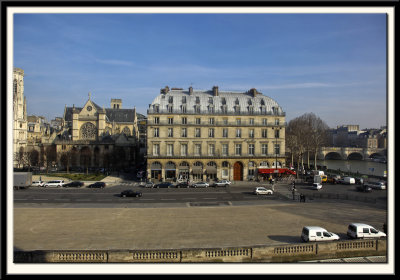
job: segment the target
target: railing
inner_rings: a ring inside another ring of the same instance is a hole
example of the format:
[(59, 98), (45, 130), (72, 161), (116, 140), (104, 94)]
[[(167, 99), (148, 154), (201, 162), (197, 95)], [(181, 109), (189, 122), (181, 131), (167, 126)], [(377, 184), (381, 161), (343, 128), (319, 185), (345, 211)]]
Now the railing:
[(190, 115), (216, 115), (235, 116), (240, 116), (238, 115), (246, 116), (254, 116), (258, 115), (269, 116), (284, 116), (287, 114), (284, 112), (274, 112), (270, 111), (260, 112), (250, 112), (248, 111), (244, 112), (240, 111), (238, 112), (226, 111), (226, 112), (218, 110), (214, 111), (204, 110), (194, 111), (196, 110), (188, 110), (184, 111), (180, 110), (176, 110), (160, 109), (158, 110), (151, 108), (147, 110), (147, 114), (169, 114)]
[(262, 123), (244, 123), (244, 121), (243, 121), (239, 124), (235, 122), (229, 122), (227, 123), (223, 121), (216, 121), (213, 123), (209, 123), (208, 120), (203, 120), (203, 122), (199, 124), (194, 121), (188, 121), (185, 123), (180, 122), (179, 120), (175, 120), (172, 124), (167, 121), (156, 121), (148, 119), (147, 122), (147, 126), (193, 126), (191, 127), (198, 126), (213, 127), (217, 126), (221, 126), (225, 127), (227, 126), (242, 127), (285, 127), (287, 124), (287, 122), (282, 122), (278, 123), (272, 122), (268, 122), (264, 124)]
[(338, 241), (316, 243), (315, 242), (274, 246), (265, 246), (218, 248), (182, 249), (154, 250), (75, 250), (71, 251), (65, 250), (31, 251), (14, 251), (14, 262), (19, 263), (125, 263), (169, 263), (178, 262), (183, 263), (206, 262), (274, 262), (279, 263), (325, 259), (334, 259), (346, 257), (373, 256), (385, 256), (387, 253), (387, 243), (386, 239), (375, 239), (371, 240), (360, 240)]

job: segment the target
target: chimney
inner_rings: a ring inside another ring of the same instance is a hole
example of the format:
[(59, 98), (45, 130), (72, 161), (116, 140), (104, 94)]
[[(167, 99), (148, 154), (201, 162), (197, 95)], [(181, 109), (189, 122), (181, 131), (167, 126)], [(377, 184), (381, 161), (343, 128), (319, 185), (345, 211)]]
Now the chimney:
[(166, 85), (164, 89), (161, 89), (161, 93), (164, 94), (168, 93), (169, 91), (169, 87), (167, 86)]
[(258, 93), (256, 89), (254, 88), (250, 89), (251, 96), (252, 94), (254, 98), (255, 96), (256, 98), (256, 96)]
[(213, 94), (214, 96), (218, 96), (218, 86), (213, 86)]
[(189, 87), (189, 94), (190, 96), (193, 92), (193, 88), (191, 87)]

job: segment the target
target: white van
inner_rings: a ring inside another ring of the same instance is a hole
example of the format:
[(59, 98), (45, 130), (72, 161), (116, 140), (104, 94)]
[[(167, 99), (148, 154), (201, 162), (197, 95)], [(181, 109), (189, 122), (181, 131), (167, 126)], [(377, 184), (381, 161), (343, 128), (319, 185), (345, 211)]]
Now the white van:
[(321, 227), (315, 226), (304, 226), (301, 234), (301, 238), (304, 242), (315, 241), (326, 241), (339, 240), (339, 236), (334, 233), (330, 232), (329, 232), (325, 229)]
[(355, 184), (355, 179), (352, 177), (344, 177), (343, 179), (343, 183), (346, 184)]
[(369, 225), (360, 223), (353, 223), (348, 225), (347, 235), (352, 238), (375, 238), (386, 237), (385, 233), (380, 231)]
[(49, 181), (45, 183), (44, 182), (44, 187), (62, 187), (64, 184), (64, 180), (51, 180), (53, 181)]

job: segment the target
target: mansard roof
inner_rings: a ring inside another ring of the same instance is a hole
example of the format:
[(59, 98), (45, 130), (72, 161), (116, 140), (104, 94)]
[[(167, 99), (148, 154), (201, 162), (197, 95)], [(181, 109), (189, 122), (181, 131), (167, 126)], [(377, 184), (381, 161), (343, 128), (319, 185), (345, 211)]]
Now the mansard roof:
[(158, 113), (171, 112), (171, 106), (173, 112), (177, 112), (181, 111), (182, 106), (186, 107), (186, 113), (194, 113), (196, 106), (200, 107), (200, 112), (207, 112), (209, 107), (213, 107), (213, 111), (217, 114), (221, 113), (234, 114), (239, 111), (242, 115), (248, 112), (255, 114), (268, 114), (285, 115), (282, 109), (276, 101), (269, 97), (262, 94), (254, 89), (246, 92), (224, 91), (217, 91), (217, 93), (212, 90), (195, 90), (191, 89), (187, 90), (173, 88), (173, 89), (162, 90), (159, 96), (155, 98), (149, 107), (148, 113), (154, 113), (155, 107), (158, 107)]

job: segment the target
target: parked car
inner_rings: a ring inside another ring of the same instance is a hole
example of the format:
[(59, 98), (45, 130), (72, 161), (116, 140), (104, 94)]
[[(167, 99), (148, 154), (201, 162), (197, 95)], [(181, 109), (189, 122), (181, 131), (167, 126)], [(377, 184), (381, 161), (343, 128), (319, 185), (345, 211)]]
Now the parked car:
[(329, 232), (325, 229), (321, 227), (315, 226), (304, 226), (301, 234), (301, 238), (304, 242), (315, 241), (326, 241), (339, 240), (339, 236), (335, 233)]
[(95, 183), (88, 185), (87, 188), (104, 188), (106, 185), (106, 183), (102, 182), (95, 182)]
[(336, 177), (330, 176), (327, 178), (327, 183), (333, 184), (337, 184), (337, 180)]
[(253, 192), (256, 195), (264, 195), (262, 194), (268, 195), (272, 195), (273, 193), (273, 191), (269, 189), (267, 189), (264, 187), (256, 187)]
[(141, 182), (140, 185), (140, 186), (148, 188), (153, 188), (155, 184), (153, 182), (149, 181), (145, 182)]
[(228, 180), (220, 180), (216, 182), (212, 185), (215, 187), (226, 187), (230, 185), (232, 183)]
[(165, 182), (158, 184), (154, 185), (154, 188), (169, 188), (173, 186), (173, 184), (169, 182)]
[(182, 182), (180, 183), (179, 183), (175, 186), (178, 188), (189, 188), (189, 184), (186, 182)]
[(142, 192), (138, 191), (134, 191), (129, 189), (127, 190), (125, 190), (121, 192), (120, 196), (123, 197), (142, 197)]
[(194, 188), (201, 187), (209, 187), (209, 184), (206, 182), (197, 182), (192, 185)]
[(355, 179), (352, 177), (344, 177), (343, 179), (343, 183), (346, 184), (355, 184)]
[(80, 187), (84, 186), (84, 183), (80, 181), (74, 181), (63, 185), (63, 187)]
[(366, 185), (357, 185), (356, 188), (357, 191), (364, 192), (371, 192), (372, 190), (372, 188)]
[(49, 181), (45, 183), (44, 182), (44, 187), (62, 187), (64, 184), (64, 180), (51, 180), (53, 181)]
[(386, 189), (386, 184), (383, 182), (368, 182), (364, 184), (374, 189), (379, 189), (383, 190)]
[(377, 238), (386, 237), (385, 233), (380, 231), (369, 225), (361, 223), (352, 223), (348, 225), (347, 236), (351, 237), (352, 238), (363, 238), (361, 239), (368, 238)]
[(42, 187), (44, 186), (44, 181), (33, 181), (31, 185), (31, 186), (35, 186)]
[(312, 187), (310, 187), (314, 190), (318, 190), (322, 189), (322, 184), (318, 183), (313, 183)]

